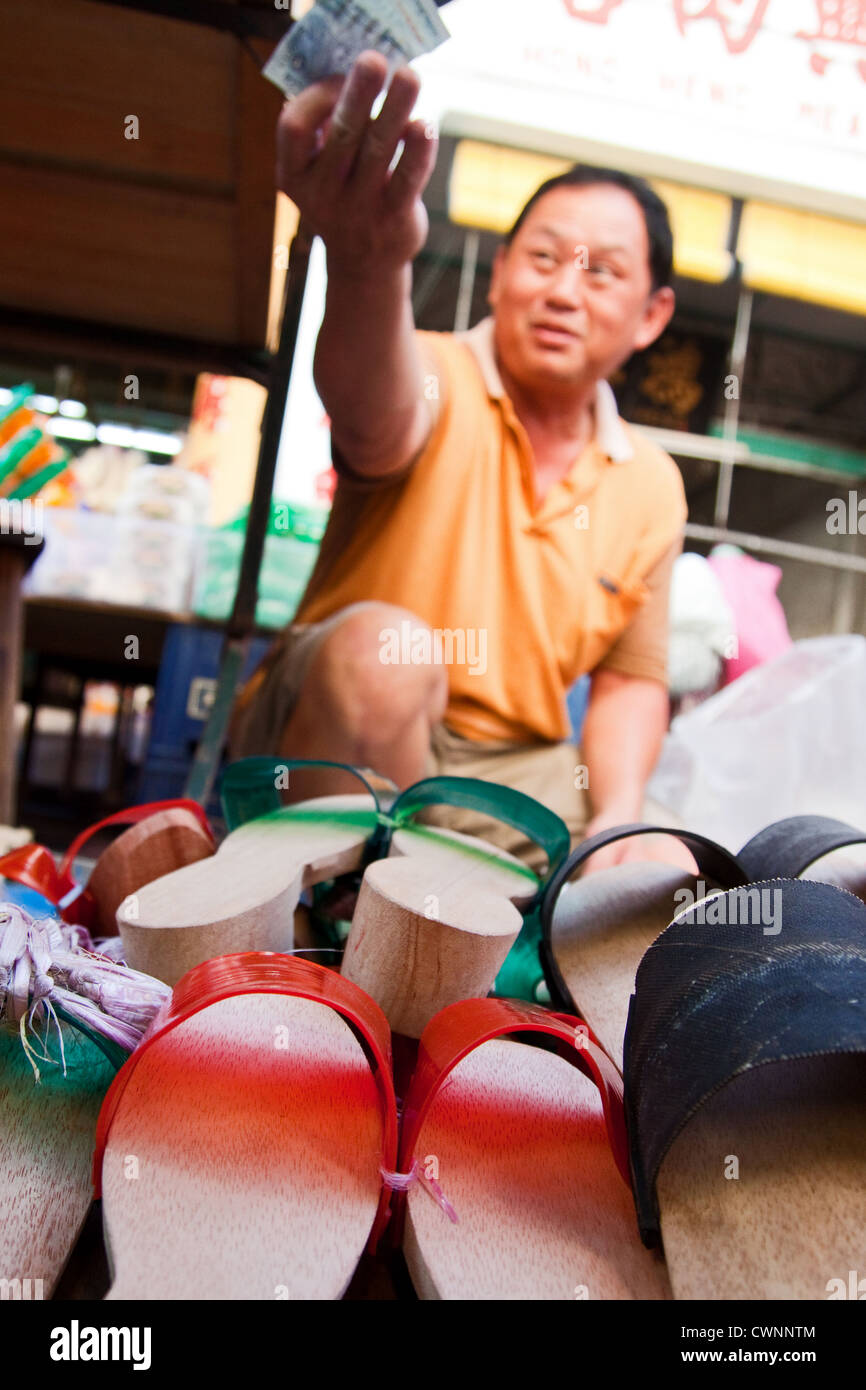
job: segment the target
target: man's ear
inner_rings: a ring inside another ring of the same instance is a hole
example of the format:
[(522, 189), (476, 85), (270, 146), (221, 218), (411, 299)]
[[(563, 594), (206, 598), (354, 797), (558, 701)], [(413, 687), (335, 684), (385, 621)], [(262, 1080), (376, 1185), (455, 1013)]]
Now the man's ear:
[(647, 304), (642, 321), (634, 340), (633, 351), (638, 351), (648, 346), (660, 336), (672, 318), (676, 307), (675, 294), (671, 287), (663, 287), (653, 292)]
[(507, 247), (501, 242), (495, 252), (491, 267), (491, 274), (487, 297), (487, 304), (494, 309), (499, 296), (501, 278), (507, 253)]

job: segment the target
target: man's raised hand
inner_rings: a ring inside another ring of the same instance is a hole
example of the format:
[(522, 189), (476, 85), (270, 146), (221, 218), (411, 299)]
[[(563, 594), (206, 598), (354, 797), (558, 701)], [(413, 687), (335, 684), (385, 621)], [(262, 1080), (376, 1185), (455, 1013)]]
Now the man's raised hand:
[[(423, 119), (410, 120), (420, 83), (412, 68), (397, 68), (378, 116), (371, 120), (371, 111), (388, 73), (387, 59), (373, 50), (364, 50), (345, 77), (335, 76), (314, 83), (284, 105), (277, 127), (277, 185), (294, 202), (314, 234), (320, 235), (327, 249), (329, 269), (362, 276), (377, 270), (392, 270), (411, 262), (424, 245), (430, 223), (421, 197), (436, 159), (436, 136)], [(401, 139), (405, 145), (393, 170), (389, 169)]]

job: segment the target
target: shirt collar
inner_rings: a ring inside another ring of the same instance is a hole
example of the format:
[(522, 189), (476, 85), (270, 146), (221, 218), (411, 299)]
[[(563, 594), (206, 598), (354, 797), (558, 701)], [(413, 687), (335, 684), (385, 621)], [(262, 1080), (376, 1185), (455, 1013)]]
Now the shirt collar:
[[(614, 462), (624, 461), (633, 457), (634, 450), (619, 414), (614, 393), (607, 380), (599, 380), (596, 384), (595, 409), (596, 441), (605, 454)], [(497, 399), (507, 395), (496, 362), (494, 339), (494, 317), (488, 314), (470, 329), (457, 331), (453, 336), (469, 347), (477, 361), (489, 395)]]

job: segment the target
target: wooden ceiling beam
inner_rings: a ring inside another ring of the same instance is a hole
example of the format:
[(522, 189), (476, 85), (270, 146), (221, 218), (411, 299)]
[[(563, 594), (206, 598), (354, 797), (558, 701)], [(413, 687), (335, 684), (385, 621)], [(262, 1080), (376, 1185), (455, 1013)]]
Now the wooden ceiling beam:
[(293, 21), (289, 9), (252, 6), (231, 3), (227, 0), (97, 0), (97, 2), (127, 9), (132, 9), (181, 21), (222, 30), (247, 39), (258, 38), (278, 41)]

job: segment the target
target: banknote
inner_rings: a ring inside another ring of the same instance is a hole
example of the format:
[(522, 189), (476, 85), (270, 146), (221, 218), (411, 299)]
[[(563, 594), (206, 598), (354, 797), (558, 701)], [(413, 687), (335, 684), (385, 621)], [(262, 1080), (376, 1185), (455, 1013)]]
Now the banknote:
[(396, 67), (439, 45), (449, 36), (431, 0), (318, 0), (317, 4), (289, 29), (264, 67), (263, 74), (289, 97), (296, 95), (312, 83), (335, 73), (346, 73), (358, 55), (367, 48), (382, 52), (388, 62), (387, 82)]
[[(449, 37), (449, 33), (439, 14), (438, 10), (432, 0), (391, 0), (387, 8), (399, 11), (401, 20), (422, 45), (421, 52), (429, 52)], [(373, 9), (377, 6), (367, 6)]]
[(432, 0), (359, 0), (359, 2), (400, 44), (413, 57), (432, 50), (445, 40), (449, 35)]

